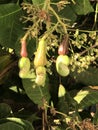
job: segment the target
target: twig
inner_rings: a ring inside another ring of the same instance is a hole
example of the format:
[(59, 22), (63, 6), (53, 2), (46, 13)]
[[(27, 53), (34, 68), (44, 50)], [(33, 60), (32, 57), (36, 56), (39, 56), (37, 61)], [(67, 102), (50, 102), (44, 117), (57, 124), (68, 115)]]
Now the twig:
[(85, 50), (78, 55), (81, 56), (91, 49), (98, 46), (98, 44), (95, 44)]
[(42, 116), (42, 130), (45, 130), (45, 113), (43, 109)]
[(64, 30), (64, 32), (66, 35), (67, 31), (65, 24), (63, 23), (58, 15), (53, 8), (49, 6), (49, 10), (52, 11), (53, 15), (54, 14), (58, 21), (62, 26)]

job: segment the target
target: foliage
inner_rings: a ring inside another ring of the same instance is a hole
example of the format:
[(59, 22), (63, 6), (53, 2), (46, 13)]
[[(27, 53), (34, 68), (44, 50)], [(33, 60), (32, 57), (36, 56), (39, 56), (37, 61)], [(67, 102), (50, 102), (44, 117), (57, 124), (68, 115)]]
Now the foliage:
[(32, 130), (49, 129), (62, 130), (66, 129), (75, 130), (96, 130), (98, 121), (97, 117), (98, 113), (98, 83), (97, 78), (98, 72), (97, 68), (98, 60), (98, 15), (98, 2), (94, 0), (95, 1), (87, 0), (21, 0), (1, 0), (0, 3), (0, 95), (0, 129), (2, 130), (6, 129), (11, 130), (17, 129), (22, 130)]

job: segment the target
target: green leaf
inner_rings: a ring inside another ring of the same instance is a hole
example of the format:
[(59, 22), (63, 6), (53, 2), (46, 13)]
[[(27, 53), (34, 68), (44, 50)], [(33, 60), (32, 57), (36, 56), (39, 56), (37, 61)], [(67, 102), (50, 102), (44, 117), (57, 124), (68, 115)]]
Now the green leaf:
[(0, 119), (3, 118), (4, 118), (11, 115), (12, 114), (12, 110), (10, 106), (4, 103), (0, 103)]
[(76, 4), (71, 5), (73, 9), (74, 12), (75, 10), (76, 14), (81, 15), (85, 15), (94, 11), (93, 7), (91, 6), (93, 5), (91, 5), (89, 0), (75, 0), (75, 2)]
[(31, 123), (38, 120), (42, 120), (40, 119), (42, 118), (38, 117), (37, 113), (33, 113), (35, 114), (30, 115), (28, 119), (28, 121), (32, 122)]
[(77, 73), (76, 71), (72, 73), (71, 72), (71, 76), (73, 76), (77, 83), (78, 82), (83, 83), (83, 84), (88, 85), (95, 86), (93, 85), (98, 85), (98, 78), (97, 80), (98, 74), (98, 69), (93, 67), (89, 67), (88, 69), (80, 73)]
[(0, 43), (2, 46), (11, 48), (15, 49), (15, 44), (20, 37), (23, 33), (23, 25), (21, 21), (20, 22), (20, 18), (23, 14), (23, 13), (20, 7), (16, 4), (9, 3), (11, 4), (1, 4), (0, 7)]
[(25, 89), (25, 91), (28, 96), (34, 103), (39, 105), (40, 106), (44, 105), (43, 104), (43, 100), (46, 100), (48, 103), (50, 98), (48, 87), (47, 81), (44, 87), (40, 86), (37, 86), (35, 83), (35, 77), (36, 79), (35, 73), (31, 71), (31, 72), (28, 76), (28, 77), (22, 80), (24, 89)]
[(4, 55), (0, 56), (0, 72), (2, 72), (5, 68), (6, 67), (12, 62), (11, 56), (7, 54), (8, 55)]
[(0, 130), (17, 130), (15, 129), (19, 130), (23, 130), (25, 129), (21, 126), (15, 123), (11, 122), (6, 122), (8, 123), (4, 123), (0, 125)]
[(12, 2), (12, 0), (0, 0), (0, 4), (6, 4), (10, 2)]
[(74, 98), (77, 102), (80, 109), (86, 108), (87, 107), (98, 103), (98, 97), (97, 99), (98, 95), (98, 91), (90, 88), (88, 88), (90, 87), (86, 88), (82, 90), (79, 91)]
[[(17, 124), (17, 126), (21, 126), (22, 129), (23, 127), (23, 130), (34, 130), (33, 126), (32, 125), (29, 121), (23, 119), (12, 117), (8, 117), (10, 118), (6, 118), (0, 119), (0, 124), (6, 123), (7, 122), (11, 122)], [(2, 126), (2, 125), (1, 124), (1, 126)], [(14, 127), (14, 126), (13, 125), (13, 127)]]
[(85, 91), (80, 90), (74, 98), (76, 100), (78, 104), (89, 94), (89, 91), (85, 90)]
[[(72, 7), (70, 6), (72, 5), (67, 5), (61, 10), (59, 12), (57, 6), (54, 5), (52, 6), (55, 11), (60, 17), (60, 18), (65, 20), (65, 25), (67, 23), (72, 25), (75, 21), (77, 17), (76, 13), (74, 12)], [(51, 17), (53, 23), (57, 22), (57, 21), (54, 15), (52, 16)]]
[(39, 5), (44, 3), (46, 1), (44, 0), (32, 0), (33, 4), (35, 5)]
[(97, 109), (93, 119), (94, 124), (98, 124), (98, 109), (96, 104), (96, 107)]
[(66, 5), (63, 10), (62, 10), (59, 12), (58, 13), (61, 17), (66, 19), (66, 23), (64, 24), (68, 23), (73, 24), (75, 21), (77, 17), (76, 13), (74, 12), (71, 6), (72, 5)]

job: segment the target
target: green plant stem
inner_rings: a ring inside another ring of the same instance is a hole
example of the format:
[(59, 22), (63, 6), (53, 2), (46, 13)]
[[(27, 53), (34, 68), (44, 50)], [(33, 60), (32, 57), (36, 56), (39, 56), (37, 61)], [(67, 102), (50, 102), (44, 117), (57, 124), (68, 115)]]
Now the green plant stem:
[(94, 23), (92, 28), (94, 29), (96, 25), (97, 21), (98, 8), (98, 1), (96, 4), (95, 14), (94, 19)]
[(40, 21), (39, 19), (38, 21), (34, 23), (31, 27), (27, 28), (23, 28), (26, 29), (27, 29), (27, 31), (22, 39), (25, 39), (26, 40), (29, 35), (30, 35), (33, 30), (37, 25)]
[(69, 117), (65, 114), (61, 112), (57, 111), (55, 111), (56, 113), (62, 115), (66, 118), (67, 118)]
[[(65, 117), (66, 118), (72, 119), (70, 118), (72, 117), (70, 117), (64, 113), (60, 112), (55, 110), (55, 109), (54, 107), (55, 112), (56, 113), (61, 115)], [(50, 108), (52, 107), (46, 104), (44, 105), (48, 108)]]
[(87, 52), (91, 49), (98, 46), (98, 44), (95, 44), (93, 45), (82, 52), (81, 52), (79, 56), (81, 56)]
[(42, 38), (45, 39), (55, 30), (59, 23), (56, 23), (52, 28), (51, 26), (51, 30), (50, 28), (46, 33), (45, 31), (45, 35), (44, 33)]
[(22, 39), (21, 37), (21, 41), (26, 41), (26, 40), (30, 33), (28, 30), (23, 37)]
[(74, 3), (72, 4), (76, 4), (75, 0), (70, 0)]
[[(79, 32), (89, 33), (92, 32), (98, 32), (98, 30), (88, 30), (90, 31), (86, 30), (81, 30), (80, 28)], [(66, 30), (70, 31), (74, 31), (74, 32), (78, 29), (69, 28)]]
[[(57, 27), (59, 23), (58, 21), (56, 24), (53, 24), (55, 25), (48, 30), (46, 30), (48, 31), (44, 33), (42, 37), (42, 39), (46, 39)], [(26, 33), (22, 39), (26, 39), (30, 34), (31, 32), (37, 25), (40, 21), (39, 19), (33, 26), (28, 29)]]
[(60, 18), (53, 8), (50, 6), (49, 5), (49, 9), (54, 15), (57, 19), (59, 23), (60, 23), (64, 30), (65, 35), (67, 32), (66, 25), (62, 22)]
[(50, 6), (50, 0), (45, 0), (43, 8), (43, 10), (46, 10), (47, 12), (48, 8), (49, 4)]

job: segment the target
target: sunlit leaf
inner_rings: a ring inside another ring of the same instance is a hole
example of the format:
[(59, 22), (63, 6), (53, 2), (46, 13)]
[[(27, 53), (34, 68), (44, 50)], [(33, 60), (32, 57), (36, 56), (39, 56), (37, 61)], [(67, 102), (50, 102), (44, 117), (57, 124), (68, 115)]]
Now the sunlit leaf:
[[(7, 129), (8, 126), (9, 128), (15, 128), (16, 127), (16, 128), (19, 127), (19, 129), (21, 130), (20, 128), (23, 128), (23, 130), (34, 130), (32, 124), (28, 121), (23, 119), (20, 119), (20, 118), (15, 118), (15, 117), (2, 118), (2, 119), (0, 119), (1, 128), (6, 128)], [(5, 124), (5, 126), (4, 125), (2, 126), (2, 123), (4, 123)], [(12, 127), (9, 125), (12, 124)], [(6, 122), (8, 122), (7, 124), (5, 124)], [(10, 129), (8, 129), (8, 130), (10, 130)], [(9, 123), (10, 122), (10, 123)], [(20, 126), (20, 127), (19, 126)]]
[(80, 90), (74, 98), (79, 104), (89, 93), (89, 91), (84, 91)]
[(61, 83), (59, 86), (58, 93), (58, 97), (63, 97), (66, 93), (66, 91), (63, 85)]
[(98, 90), (91, 89), (88, 87), (84, 89), (79, 91), (74, 98), (77, 102), (80, 109), (82, 109), (90, 106), (98, 103), (98, 97), (97, 99), (98, 95)]

